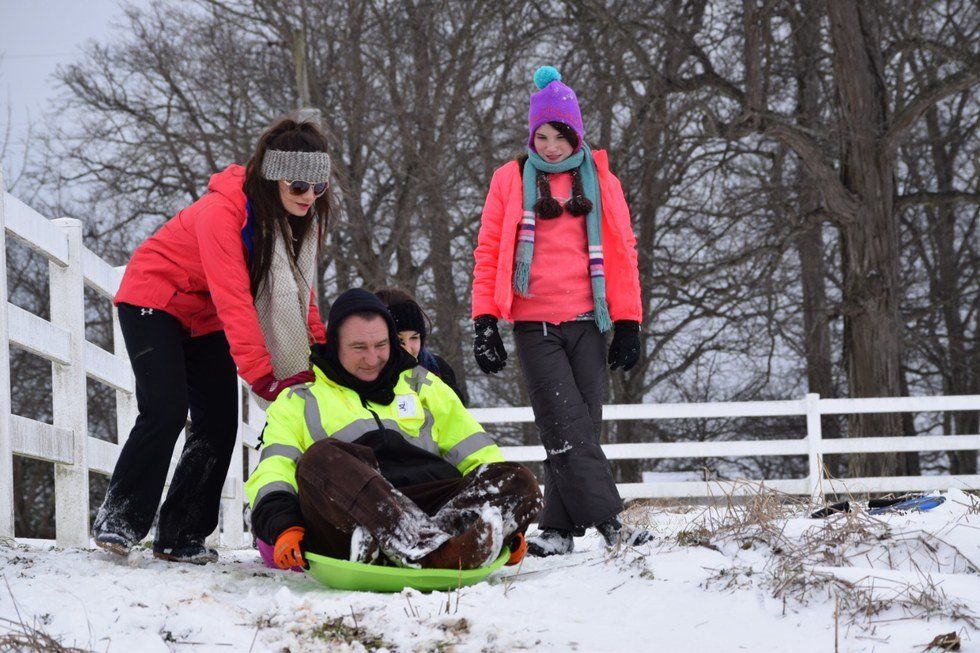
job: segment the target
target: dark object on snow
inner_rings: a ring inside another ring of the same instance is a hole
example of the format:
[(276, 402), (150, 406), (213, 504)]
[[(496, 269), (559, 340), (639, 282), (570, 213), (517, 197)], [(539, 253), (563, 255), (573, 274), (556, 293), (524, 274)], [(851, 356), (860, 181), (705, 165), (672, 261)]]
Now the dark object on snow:
[(913, 498), (923, 496), (919, 494), (905, 494), (897, 497), (887, 497), (868, 499), (868, 505), (869, 509), (885, 508)]
[[(945, 502), (945, 497), (937, 496), (928, 496), (906, 497), (888, 500), (883, 506), (880, 500), (869, 500), (869, 514), (874, 515), (890, 512), (905, 511), (909, 510), (922, 511), (929, 510), (938, 506)], [(876, 506), (873, 502), (877, 502)]]
[(546, 557), (554, 555), (564, 555), (572, 552), (574, 548), (574, 542), (571, 531), (551, 528), (544, 528), (541, 533), (527, 540), (528, 554), (535, 557)]
[(811, 519), (825, 518), (833, 514), (846, 513), (850, 512), (850, 505), (848, 501), (842, 501), (820, 509), (814, 512), (810, 516)]
[(933, 650), (944, 651), (959, 651), (961, 647), (961, 641), (956, 632), (950, 632), (950, 633), (938, 635), (926, 646), (925, 651)]
[[(869, 514), (876, 515), (891, 512), (907, 510), (915, 510), (922, 511), (929, 510), (938, 506), (945, 502), (945, 497), (935, 496), (911, 495), (906, 494), (898, 497), (880, 498), (872, 499), (868, 501)], [(844, 501), (819, 509), (811, 514), (810, 518), (824, 518), (836, 514), (850, 512), (851, 508), (849, 501)]]

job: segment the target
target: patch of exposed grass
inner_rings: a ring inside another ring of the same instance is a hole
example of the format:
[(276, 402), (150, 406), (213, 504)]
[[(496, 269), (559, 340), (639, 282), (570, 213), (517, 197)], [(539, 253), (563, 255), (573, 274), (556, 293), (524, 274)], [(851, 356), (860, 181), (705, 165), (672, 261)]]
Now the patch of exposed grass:
[(342, 644), (351, 645), (356, 642), (360, 644), (368, 651), (377, 651), (383, 649), (396, 650), (395, 646), (385, 640), (383, 636), (371, 633), (366, 629), (358, 625), (352, 625), (345, 623), (346, 617), (343, 616), (327, 620), (311, 630), (308, 635), (312, 638), (321, 640), (327, 645), (335, 645)]

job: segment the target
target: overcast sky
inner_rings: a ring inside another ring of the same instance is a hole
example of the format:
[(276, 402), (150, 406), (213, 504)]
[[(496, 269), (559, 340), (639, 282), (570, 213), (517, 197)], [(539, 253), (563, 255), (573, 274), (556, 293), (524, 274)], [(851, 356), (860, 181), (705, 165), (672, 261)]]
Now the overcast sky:
[[(37, 130), (46, 105), (58, 92), (52, 78), (57, 66), (75, 61), (79, 55), (79, 47), (88, 40), (104, 41), (111, 35), (111, 25), (121, 23), (123, 0), (0, 0), (0, 140), (6, 131), (8, 121), (7, 106), (11, 109), (12, 140), (16, 143), (23, 142), (30, 118)], [(146, 5), (151, 0), (130, 0), (127, 4)], [(9, 169), (12, 161), (4, 160), (4, 167)], [(15, 155), (22, 148), (15, 147)]]

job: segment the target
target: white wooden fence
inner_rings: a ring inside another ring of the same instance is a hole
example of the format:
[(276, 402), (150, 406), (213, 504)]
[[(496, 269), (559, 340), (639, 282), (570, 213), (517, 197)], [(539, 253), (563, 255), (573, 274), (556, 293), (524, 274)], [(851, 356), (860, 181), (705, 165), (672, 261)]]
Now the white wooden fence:
[[(12, 458), (15, 454), (55, 463), (56, 541), (62, 546), (89, 546), (89, 470), (109, 475), (136, 416), (133, 376), (114, 312), (114, 352), (109, 352), (85, 340), (84, 286), (90, 287), (107, 300), (115, 294), (122, 270), (112, 267), (82, 244), (82, 223), (73, 219), (49, 220), (4, 191), (0, 173), (0, 375), (0, 536), (14, 536), (14, 523)], [(823, 454), (893, 451), (980, 450), (980, 435), (857, 438), (824, 440), (821, 436), (820, 415), (980, 410), (980, 395), (961, 396), (858, 399), (821, 399), (812, 393), (803, 399), (786, 401), (606, 406), (603, 419), (618, 420), (793, 416), (806, 416), (806, 436), (795, 439), (737, 441), (609, 444), (603, 447), (609, 459), (639, 459), (807, 455), (810, 473), (804, 478), (764, 480), (765, 486), (787, 493), (818, 496), (825, 492), (852, 493), (943, 489), (947, 488), (980, 489), (980, 475), (834, 479), (822, 477)], [(243, 545), (243, 455), (246, 451), (249, 471), (259, 462), (255, 447), (265, 417), (246, 388), (239, 384), (240, 398), (248, 402), (248, 411), (239, 421), (238, 441), (223, 491), (220, 529), (211, 540), (230, 546)], [(51, 316), (47, 321), (7, 302), (5, 240), (9, 235), (49, 260)], [(11, 413), (9, 347), (13, 345), (52, 362), (53, 425)], [(116, 389), (118, 444), (89, 437), (87, 427), (86, 382), (87, 377)], [(703, 497), (725, 492), (751, 492), (751, 486), (729, 481), (620, 484), (623, 497)], [(533, 422), (530, 408), (473, 409), (474, 414), (483, 424)], [(504, 447), (505, 458), (518, 461), (543, 460), (543, 447)]]

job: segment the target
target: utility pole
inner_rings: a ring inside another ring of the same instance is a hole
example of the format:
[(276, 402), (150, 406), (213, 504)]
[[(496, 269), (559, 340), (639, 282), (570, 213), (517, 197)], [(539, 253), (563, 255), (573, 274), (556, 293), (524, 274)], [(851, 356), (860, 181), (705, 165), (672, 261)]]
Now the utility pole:
[(300, 19), (301, 27), (293, 32), (292, 48), (293, 52), (295, 84), (297, 95), (297, 110), (301, 120), (315, 122), (318, 126), (322, 124), (320, 111), (312, 105), (310, 94), (310, 85), (306, 60), (307, 44), (307, 12), (306, 3), (302, 1)]

